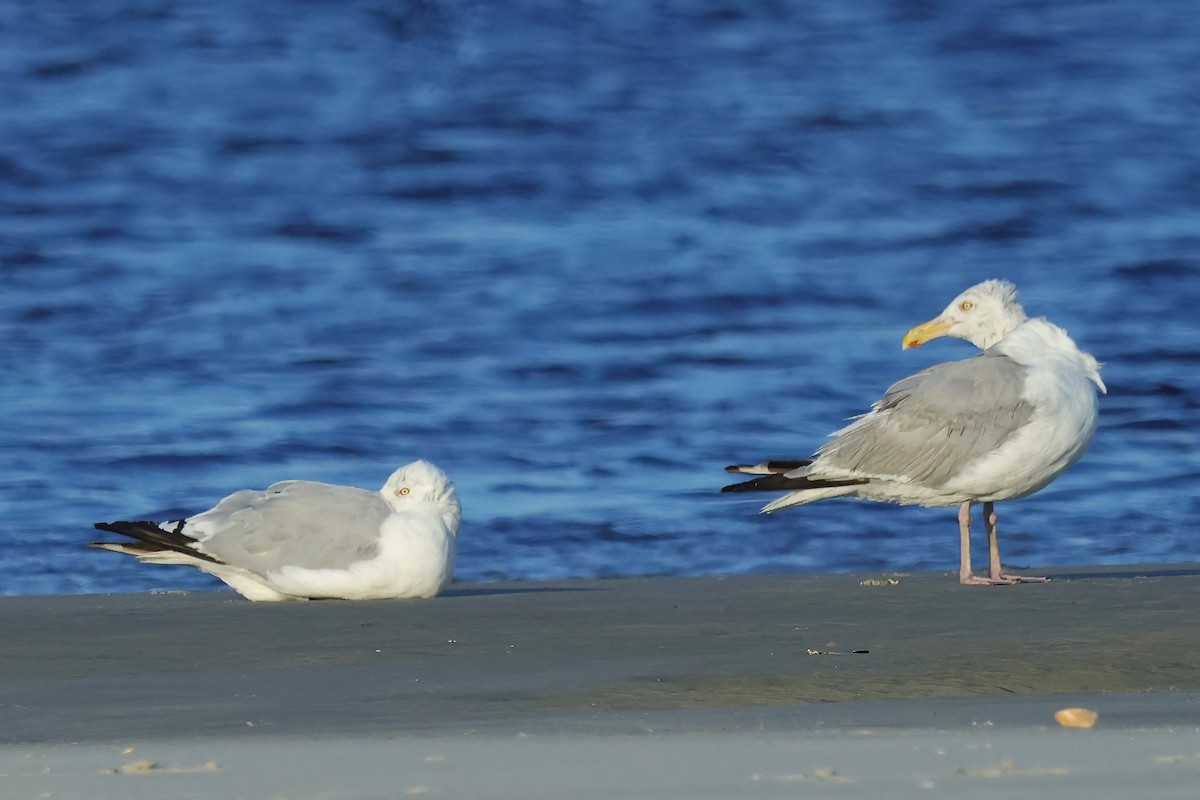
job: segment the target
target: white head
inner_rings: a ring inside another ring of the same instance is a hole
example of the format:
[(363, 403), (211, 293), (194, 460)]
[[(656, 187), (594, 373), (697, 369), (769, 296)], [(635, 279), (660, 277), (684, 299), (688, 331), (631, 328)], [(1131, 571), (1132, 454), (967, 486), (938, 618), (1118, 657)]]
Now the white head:
[(396, 513), (419, 509), (426, 504), (432, 504), (438, 511), (452, 533), (457, 535), (461, 517), (461, 508), (454, 485), (443, 471), (428, 461), (417, 460), (398, 469), (391, 475), (380, 490), (380, 495)]
[(992, 279), (974, 285), (956, 297), (940, 315), (910, 330), (903, 339), (903, 348), (908, 349), (942, 336), (949, 336), (966, 340), (981, 349), (987, 349), (1028, 319), (1017, 299), (1017, 288), (1009, 281)]

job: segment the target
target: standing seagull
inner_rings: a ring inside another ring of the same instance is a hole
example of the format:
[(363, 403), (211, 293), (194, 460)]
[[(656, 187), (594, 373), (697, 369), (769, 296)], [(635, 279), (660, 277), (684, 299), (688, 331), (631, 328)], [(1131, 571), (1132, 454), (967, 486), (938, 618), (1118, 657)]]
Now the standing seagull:
[[(939, 316), (908, 331), (902, 343), (905, 350), (944, 335), (964, 339), (984, 351), (972, 358), (935, 365), (894, 384), (872, 410), (838, 432), (807, 461), (767, 461), (756, 465), (730, 466), (726, 471), (762, 477), (722, 488), (725, 492), (784, 491), (788, 493), (761, 508), (766, 513), (835, 496), (935, 507), (958, 505), (961, 543), (959, 578), (961, 584), (993, 585), (1046, 580), (1003, 573), (998, 546), (995, 502), (1023, 497), (1041, 490), (1082, 456), (1095, 432), (1098, 410), (1096, 391), (1106, 392), (1096, 359), (1078, 348), (1063, 329), (1042, 318), (1029, 319), (1018, 302), (1014, 284), (991, 279), (971, 287), (954, 299)], [(987, 577), (972, 572), (969, 537), (971, 504), (981, 501), (989, 548), (989, 569)]]
[(265, 490), (241, 490), (225, 498), (212, 509), (181, 521), (95, 523), (95, 528), (124, 535), (137, 541), (129, 543), (99, 542), (94, 547), (133, 555), (147, 563), (191, 565), (220, 579), (252, 601), (302, 600), (312, 598), (372, 599), (434, 597), (448, 585), (452, 576), (461, 511), (454, 486), (442, 470), (421, 459), (396, 470), (377, 493), (352, 487), (297, 480), (276, 483)]

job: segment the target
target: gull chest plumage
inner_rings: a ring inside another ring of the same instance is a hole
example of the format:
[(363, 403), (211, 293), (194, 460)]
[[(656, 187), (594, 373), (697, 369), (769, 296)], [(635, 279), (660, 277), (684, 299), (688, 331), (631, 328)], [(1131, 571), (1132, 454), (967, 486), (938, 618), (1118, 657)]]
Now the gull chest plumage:
[[(984, 351), (972, 358), (939, 364), (894, 384), (869, 412), (839, 431), (809, 459), (766, 462), (728, 467), (727, 471), (760, 476), (722, 491), (785, 491), (784, 495), (763, 507), (764, 513), (838, 496), (925, 506), (960, 506), (960, 581), (965, 584), (1002, 584), (1045, 580), (1005, 574), (1000, 563), (995, 502), (1027, 496), (1045, 487), (1084, 454), (1095, 432), (1098, 409), (1096, 391), (1105, 392), (1096, 360), (1076, 346), (1064, 330), (1044, 319), (1029, 319), (1017, 301), (1013, 284), (994, 280), (975, 285), (958, 296), (939, 316), (912, 329), (904, 338), (905, 350), (942, 335), (965, 339)], [(989, 549), (988, 576), (973, 573), (970, 556), (970, 508), (982, 502)]]
[(357, 561), (344, 568), (309, 568), (293, 565), (283, 566), (266, 574), (273, 590), (288, 596), (356, 598), (432, 597), (440, 593), (449, 583), (454, 566), (456, 537), (438, 514), (430, 511), (390, 513), (381, 524), (377, 547), (371, 558)]
[(1014, 499), (1030, 495), (1046, 486), (1084, 454), (1095, 432), (1098, 416), (1097, 388), (1104, 390), (1095, 360), (1078, 349), (1062, 329), (1042, 319), (1027, 320), (990, 349), (1018, 363), (1022, 371), (1022, 401), (1031, 411), (1029, 419), (993, 452), (969, 465), (946, 486), (947, 490), (961, 494), (963, 498), (989, 502)]

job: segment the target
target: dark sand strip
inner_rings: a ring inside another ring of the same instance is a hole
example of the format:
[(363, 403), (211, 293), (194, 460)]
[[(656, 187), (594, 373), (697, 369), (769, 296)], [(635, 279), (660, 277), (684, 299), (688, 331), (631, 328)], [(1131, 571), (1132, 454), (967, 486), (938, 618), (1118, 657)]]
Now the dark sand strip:
[[(461, 585), (435, 601), (253, 604), (227, 593), (0, 598), (0, 775), (30, 796), (137, 797), (195, 789), (197, 796), (392, 797), (435, 791), (450, 796), (795, 796), (800, 784), (847, 797), (912, 796), (950, 785), (960, 797), (988, 797), (1035, 789), (1063, 797), (1129, 797), (1132, 785), (1155, 789), (1154, 797), (1194, 797), (1200, 766), (1200, 565), (1059, 569), (1051, 585), (960, 587), (948, 573), (901, 576), (802, 575)], [(1093, 731), (1060, 730), (1051, 717), (1058, 707), (1083, 704), (1101, 711), (1101, 726)], [(142, 776), (100, 773), (144, 762)]]
[(226, 735), (255, 728), (304, 737), (315, 723), (326, 734), (583, 729), (619, 732), (631, 729), (621, 712), (788, 707), (797, 727), (812, 715), (804, 705), (846, 701), (1031, 696), (1200, 689), (1200, 566), (1176, 566), (1061, 570), (1052, 584), (962, 588), (944, 573), (898, 576), (898, 585), (863, 586), (864, 575), (803, 575), (684, 579), (661, 578), (456, 586), (447, 596), (430, 601), (250, 603), (227, 592), (179, 594), (3, 598), (0, 602), (0, 702), (4, 709), (3, 742), (78, 742), (167, 735)]

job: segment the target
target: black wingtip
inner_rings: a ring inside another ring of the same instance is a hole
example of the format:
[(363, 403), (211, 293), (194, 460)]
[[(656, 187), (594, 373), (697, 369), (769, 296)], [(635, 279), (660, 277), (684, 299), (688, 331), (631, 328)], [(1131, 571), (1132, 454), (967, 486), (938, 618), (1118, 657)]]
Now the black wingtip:
[(812, 465), (812, 459), (802, 460), (770, 460), (752, 465), (731, 465), (724, 468), (726, 472), (738, 474), (767, 474), (788, 472)]
[(721, 492), (773, 491), (778, 491), (802, 487), (808, 484), (807, 478), (788, 478), (781, 474), (771, 474), (758, 477), (751, 480), (722, 487)]
[[(111, 523), (103, 522), (93, 523), (95, 529), (117, 534), (136, 540), (139, 544), (134, 547), (148, 551), (173, 550), (203, 560), (219, 563), (218, 560), (196, 549), (196, 541), (183, 532), (184, 524), (183, 520), (176, 524), (174, 530), (165, 530), (153, 521), (117, 521)], [(92, 543), (91, 546), (101, 546), (105, 543)]]
[(729, 485), (722, 488), (720, 492), (751, 492), (774, 491), (790, 491), (808, 489), (817, 489), (864, 484), (870, 482), (866, 479), (823, 480), (810, 478), (806, 476), (789, 477), (782, 473), (764, 475), (741, 483)]
[(812, 459), (803, 459), (801, 460), (771, 460), (766, 462), (766, 468), (772, 472), (788, 472), (812, 465)]

